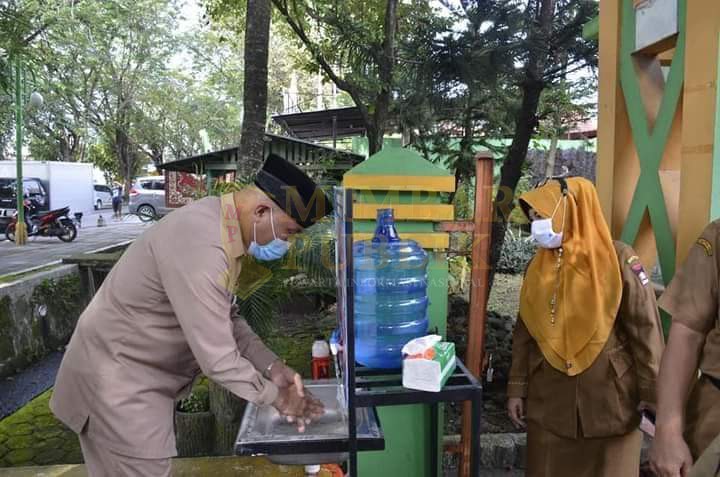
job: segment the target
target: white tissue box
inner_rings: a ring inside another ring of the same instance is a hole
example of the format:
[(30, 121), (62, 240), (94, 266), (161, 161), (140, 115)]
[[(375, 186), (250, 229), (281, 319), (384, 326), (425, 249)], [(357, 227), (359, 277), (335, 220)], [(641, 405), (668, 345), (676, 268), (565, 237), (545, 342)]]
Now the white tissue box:
[(411, 355), (406, 357), (403, 361), (403, 387), (413, 389), (430, 392), (439, 392), (453, 373), (456, 367), (455, 344), (450, 342), (437, 342), (432, 347), (427, 349), (421, 355)]

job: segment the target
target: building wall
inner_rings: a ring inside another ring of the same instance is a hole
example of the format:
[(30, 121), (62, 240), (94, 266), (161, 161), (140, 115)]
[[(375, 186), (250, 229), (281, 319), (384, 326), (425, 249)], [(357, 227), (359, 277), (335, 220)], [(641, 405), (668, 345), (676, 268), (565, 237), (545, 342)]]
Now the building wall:
[(633, 0), (604, 0), (600, 4), (600, 76), (597, 183), (605, 215), (614, 236), (634, 246), (646, 267), (652, 268), (657, 262), (661, 265), (663, 282), (668, 283), (677, 267), (684, 260), (692, 244), (704, 227), (713, 217), (713, 208), (720, 214), (720, 167), (712, 167), (719, 155), (714, 140), (718, 135), (716, 122), (718, 45), (720, 30), (720, 3), (715, 0), (678, 0), (678, 34), (658, 47), (635, 52), (635, 9)]

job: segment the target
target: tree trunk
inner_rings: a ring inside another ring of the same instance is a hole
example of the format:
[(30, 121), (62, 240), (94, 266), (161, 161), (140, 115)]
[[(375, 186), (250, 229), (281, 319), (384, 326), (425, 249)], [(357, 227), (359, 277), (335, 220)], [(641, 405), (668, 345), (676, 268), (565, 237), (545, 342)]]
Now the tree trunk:
[(115, 140), (114, 149), (119, 165), (119, 171), (125, 184), (124, 193), (124, 200), (127, 201), (129, 197), (129, 191), (132, 186), (133, 174), (136, 159), (135, 156), (130, 149), (129, 138), (120, 125), (115, 128)]
[(547, 156), (546, 160), (545, 177), (550, 177), (555, 175), (555, 167), (557, 152), (558, 140), (558, 136), (556, 132), (551, 139), (550, 147)]
[(213, 425), (213, 416), (210, 412), (188, 413), (175, 411), (175, 420), (176, 444), (178, 453), (178, 457), (196, 457), (209, 455), (212, 449)]
[(492, 286), (494, 278), (495, 268), (500, 256), (504, 242), (507, 223), (515, 204), (515, 191), (522, 174), (522, 167), (526, 159), (529, 144), (538, 122), (536, 115), (541, 92), (545, 86), (541, 82), (527, 83), (523, 87), (523, 97), (521, 110), (516, 123), (516, 129), (510, 149), (501, 169), (501, 179), (494, 203), (491, 250), (488, 294)]
[[(474, 156), (472, 149), (474, 128), (473, 127), (474, 98), (472, 88), (471, 88), (463, 115), (463, 136), (460, 142), (460, 147), (458, 159), (455, 165), (455, 191), (449, 194), (449, 202), (452, 204), (461, 182), (461, 178), (470, 176), (475, 169)], [(466, 169), (469, 165), (470, 170)]]
[(367, 124), (367, 131), (369, 147), (369, 155), (373, 155), (382, 149), (388, 113), (392, 96), (391, 92), (392, 78), (395, 62), (395, 49), (397, 25), (397, 8), (398, 0), (387, 0), (383, 29), (384, 35), (382, 49), (379, 56), (378, 72), (381, 86), (375, 100), (374, 111), (371, 117), (371, 124)]
[(268, 58), (271, 12), (270, 0), (247, 0), (247, 5), (244, 54), (243, 120), (237, 168), (238, 178), (245, 179), (252, 175), (261, 164), (263, 160), (265, 125), (267, 116), (268, 72)]
[(507, 223), (514, 206), (516, 188), (522, 174), (522, 167), (526, 159), (530, 141), (538, 125), (537, 112), (541, 94), (545, 86), (543, 76), (548, 54), (547, 46), (550, 38), (555, 8), (555, 0), (540, 0), (537, 22), (532, 19), (529, 36), (529, 53), (522, 84), (522, 97), (521, 108), (516, 120), (513, 140), (506, 158), (501, 169), (501, 179), (494, 203), (490, 265), (488, 294), (492, 288), (496, 265), (500, 257), (504, 242)]
[(368, 140), (368, 155), (371, 156), (378, 152), (382, 149), (382, 144), (384, 137), (384, 132), (380, 132), (376, 125), (375, 124), (366, 126), (366, 132)]
[(60, 159), (65, 162), (72, 162), (71, 151), (67, 139), (63, 138), (60, 138), (59, 141)]

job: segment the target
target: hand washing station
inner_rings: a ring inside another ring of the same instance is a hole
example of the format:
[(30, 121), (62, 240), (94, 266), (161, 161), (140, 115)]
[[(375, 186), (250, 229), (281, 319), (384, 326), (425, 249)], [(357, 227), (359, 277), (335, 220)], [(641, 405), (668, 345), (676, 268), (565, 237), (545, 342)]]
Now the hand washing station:
[[(348, 424), (347, 409), (344, 409), (338, 399), (338, 385), (334, 380), (306, 381), (304, 386), (325, 405), (325, 413), (323, 417), (309, 425), (305, 433), (299, 433), (296, 426), (289, 423), (271, 406), (261, 407), (251, 404), (247, 406), (237, 440), (236, 453), (240, 455), (267, 455), (268, 459), (276, 464), (293, 465), (308, 465), (322, 463), (336, 463), (345, 462), (348, 458)], [(359, 450), (384, 450), (384, 437), (374, 408), (361, 408), (356, 414), (356, 425)]]
[[(327, 414), (317, 422), (311, 423), (303, 434), (282, 419), (275, 409), (247, 406), (235, 448), (237, 455), (264, 455), (276, 463), (300, 465), (347, 462), (347, 473), (353, 477), (387, 475), (429, 477), (441, 475), (443, 403), (472, 401), (472, 475), (479, 475), (479, 449), (481, 385), (459, 359), (455, 371), (440, 392), (434, 393), (402, 388), (402, 375), (399, 369), (372, 369), (355, 364), (365, 355), (356, 356), (356, 333), (364, 333), (366, 317), (357, 321), (355, 293), (359, 282), (354, 263), (353, 248), (357, 241), (372, 238), (379, 209), (393, 209), (400, 238), (414, 241), (427, 252), (427, 331), (444, 337), (446, 328), (448, 269), (446, 251), (449, 245), (449, 234), (435, 231), (435, 223), (453, 218), (453, 205), (442, 204), (441, 192), (454, 190), (454, 176), (428, 162), (411, 150), (385, 149), (346, 174), (343, 188), (335, 188), (336, 269), (338, 286), (337, 306), (340, 355), (336, 364), (341, 376), (336, 380), (307, 383), (307, 388), (325, 404)], [(361, 297), (358, 306), (363, 306)]]

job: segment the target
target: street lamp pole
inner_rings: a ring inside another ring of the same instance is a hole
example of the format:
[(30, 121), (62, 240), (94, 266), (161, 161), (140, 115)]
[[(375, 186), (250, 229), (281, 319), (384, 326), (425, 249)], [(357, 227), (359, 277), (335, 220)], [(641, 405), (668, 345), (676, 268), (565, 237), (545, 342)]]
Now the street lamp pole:
[(24, 190), (22, 165), (23, 123), (23, 114), (24, 100), (22, 88), (22, 64), (19, 56), (15, 57), (15, 107), (16, 129), (16, 162), (17, 166), (16, 173), (16, 179), (17, 219), (15, 231), (15, 243), (18, 245), (25, 245), (27, 238), (27, 233), (24, 215)]

